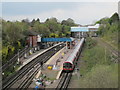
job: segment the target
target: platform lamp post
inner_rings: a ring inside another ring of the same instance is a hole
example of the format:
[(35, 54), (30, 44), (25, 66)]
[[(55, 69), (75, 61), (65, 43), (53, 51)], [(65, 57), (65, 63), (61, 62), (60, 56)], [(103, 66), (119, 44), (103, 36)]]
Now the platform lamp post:
[(27, 56), (27, 50), (26, 52), (27, 46), (25, 46), (25, 52), (24, 57), (26, 60)]
[(18, 65), (20, 61), (19, 57), (19, 53), (20, 49), (18, 49), (18, 54), (17, 63)]
[(56, 54), (57, 50), (57, 49), (55, 48), (54, 50)]
[(1, 74), (4, 75), (4, 72)]

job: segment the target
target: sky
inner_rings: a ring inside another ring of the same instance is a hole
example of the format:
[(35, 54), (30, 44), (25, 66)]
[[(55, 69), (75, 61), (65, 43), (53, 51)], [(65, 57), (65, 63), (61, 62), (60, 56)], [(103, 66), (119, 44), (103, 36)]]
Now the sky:
[(105, 17), (109, 17), (115, 13), (116, 12), (118, 12), (118, 2), (89, 2), (85, 1), (87, 2), (2, 2), (2, 18), (6, 20), (14, 21), (18, 20), (19, 21), (27, 18), (31, 21), (32, 19), (36, 19), (39, 18), (41, 22), (43, 22), (48, 18), (54, 17), (58, 19), (58, 21), (67, 20), (65, 19), (72, 18), (75, 22), (75, 23), (84, 25), (85, 24), (91, 24), (100, 19)]

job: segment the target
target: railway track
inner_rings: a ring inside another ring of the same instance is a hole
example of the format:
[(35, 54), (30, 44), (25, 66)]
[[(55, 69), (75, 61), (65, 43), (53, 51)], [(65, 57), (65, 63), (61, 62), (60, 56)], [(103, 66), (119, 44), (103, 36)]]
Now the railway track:
[[(14, 74), (14, 75), (8, 78), (4, 81), (3, 82), (3, 89), (8, 89), (13, 85), (19, 80), (23, 78), (21, 77), (23, 77), (37, 64), (43, 62), (44, 63), (56, 53), (57, 50), (58, 52), (62, 47), (63, 49), (63, 46), (65, 45), (62, 44), (58, 45), (45, 52), (39, 56), (34, 59), (23, 67), (18, 71), (15, 73)], [(23, 84), (17, 86), (21, 88), (23, 86), (27, 87), (29, 85), (21, 85)], [(55, 49), (56, 47), (56, 50)]]
[(72, 74), (73, 73), (62, 73), (62, 76), (55, 90), (66, 90), (69, 84)]
[(97, 37), (96, 38), (92, 38), (92, 39), (97, 41), (99, 45), (104, 46), (104, 49), (107, 49), (111, 54), (112, 55), (118, 58), (118, 59), (115, 59), (114, 62), (120, 62), (119, 60), (119, 57), (120, 51), (115, 49), (115, 48), (105, 41)]
[(120, 51), (119, 51), (114, 48), (108, 43), (105, 41), (104, 41), (101, 39), (97, 37), (96, 38), (92, 38), (95, 40), (99, 42), (99, 44), (103, 46), (109, 50), (110, 50), (110, 53), (111, 51), (114, 56), (118, 56), (120, 52)]
[[(9, 66), (11, 66), (16, 63), (16, 62), (18, 58), (18, 54), (17, 54), (7, 62), (6, 61), (6, 65), (5, 63), (4, 65), (0, 67), (2, 70), (2, 72), (9, 68), (11, 67)], [(19, 57), (20, 59), (23, 55), (24, 57), (25, 52), (27, 52), (31, 49), (30, 48), (27, 48), (23, 49), (23, 50), (19, 52)]]
[[(66, 62), (74, 63), (71, 65), (74, 65), (76, 67), (78, 59), (80, 55), (84, 42), (84, 37), (81, 41), (76, 47), (73, 52), (75, 53), (72, 53), (68, 59), (67, 58)], [(62, 73), (61, 79), (60, 80), (56, 88), (56, 90), (66, 90), (68, 86), (72, 76), (72, 72), (68, 73), (67, 72), (65, 73), (66, 72)], [(71, 57), (71, 55), (73, 56), (75, 57)], [(68, 70), (68, 65), (67, 68)], [(73, 70), (74, 72), (74, 67)]]
[(21, 82), (18, 87), (17, 90), (23, 90), (27, 88), (28, 88), (31, 83), (31, 82), (33, 79), (35, 75), (36, 75), (40, 68), (41, 67), (40, 64), (39, 65), (33, 68), (34, 69), (29, 72), (31, 73), (27, 73), (30, 75), (25, 76), (25, 77)]
[[(21, 80), (16, 83), (15, 84), (14, 86), (17, 86), (17, 90), (23, 90), (27, 88), (28, 88), (31, 83), (31, 82), (36, 74), (37, 74), (40, 69), (41, 66), (40, 63), (37, 63), (27, 74), (26, 72), (26, 76), (23, 77), (22, 80)], [(48, 56), (49, 57), (46, 56), (45, 58), (40, 61), (40, 62), (44, 62), (46, 59), (46, 61), (50, 58), (52, 57)], [(16, 84), (17, 84), (18, 85), (16, 85)]]

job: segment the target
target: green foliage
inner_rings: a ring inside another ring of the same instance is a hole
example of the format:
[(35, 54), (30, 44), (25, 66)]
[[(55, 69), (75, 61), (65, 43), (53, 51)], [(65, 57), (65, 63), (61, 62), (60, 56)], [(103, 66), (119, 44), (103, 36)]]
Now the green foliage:
[(72, 26), (76, 26), (76, 24), (75, 24), (73, 19), (69, 18), (66, 20), (64, 20), (60, 23), (63, 25)]
[(2, 61), (2, 43), (0, 41), (0, 61)]
[(3, 63), (6, 59), (8, 54), (8, 48), (6, 47), (2, 47), (2, 57)]
[(21, 45), (20, 41), (17, 41), (18, 45), (18, 47), (21, 47)]
[[(82, 61), (83, 59), (83, 66), (84, 64), (83, 68), (84, 67), (83, 69), (84, 70), (81, 69), (81, 74), (85, 74), (86, 72), (90, 71), (93, 66), (97, 64), (102, 64), (109, 65), (113, 62), (111, 62), (112, 59), (111, 54), (108, 50), (107, 52), (105, 48), (104, 47), (103, 45), (103, 47), (99, 46), (96, 42), (97, 41), (91, 41), (96, 43), (95, 46), (93, 43), (93, 46), (89, 46), (89, 42), (86, 42), (85, 45), (86, 49), (84, 49), (83, 54)], [(84, 71), (83, 73), (82, 71)]]
[[(113, 60), (114, 59), (118, 58), (117, 57), (113, 57), (109, 51), (104, 48), (104, 46), (101, 46), (96, 43), (94, 47), (88, 48), (89, 46), (88, 41), (89, 41), (88, 37), (85, 44), (85, 49), (83, 49), (82, 57), (80, 58), (81, 62), (80, 67), (80, 73), (83, 77), (80, 78), (80, 88), (114, 88), (118, 86), (118, 64), (114, 63)], [(94, 42), (93, 40), (92, 42)]]
[(44, 24), (40, 24), (37, 22), (36, 22), (33, 27), (33, 30), (39, 34), (43, 35), (41, 36), (44, 37), (48, 37), (50, 33), (49, 28)]
[[(50, 18), (45, 21), (46, 22), (41, 23), (39, 17), (36, 21), (34, 18), (31, 22), (27, 19), (22, 20), (21, 22), (17, 21), (12, 22), (8, 21), (7, 21), (0, 19), (2, 23), (2, 29), (0, 28), (2, 31), (2, 46), (4, 46), (3, 50), (2, 51), (3, 56), (2, 58), (3, 62), (5, 62), (11, 58), (14, 54), (18, 52), (18, 49), (21, 49), (25, 47), (26, 43), (26, 39), (28, 36), (30, 31), (33, 31), (41, 35), (43, 36), (41, 37), (57, 37), (55, 38), (62, 37), (70, 37), (70, 26), (75, 25), (74, 21), (71, 19), (70, 18), (66, 20), (67, 22), (68, 23), (63, 25), (63, 24), (59, 22), (58, 21), (56, 18)], [(11, 46), (13, 47), (10, 47)]]
[(98, 30), (97, 34), (106, 41), (110, 43), (113, 47), (117, 49), (117, 48), (120, 44), (119, 45), (118, 40), (119, 36), (118, 38), (118, 33), (120, 30), (120, 24), (119, 17), (117, 13), (113, 14), (110, 18), (104, 18), (99, 21), (95, 22), (100, 24), (101, 24), (101, 25)]
[(87, 41), (86, 46), (88, 49), (95, 47), (94, 46), (98, 43), (96, 41), (91, 39), (92, 38), (87, 38), (86, 43)]
[(80, 87), (83, 88), (117, 88), (118, 86), (118, 67), (116, 63), (114, 66), (102, 65), (97, 65), (92, 68), (92, 70), (85, 75), (84, 78), (81, 78), (80, 83)]
[(49, 37), (58, 38), (58, 35), (54, 33), (51, 33), (49, 36)]
[(119, 22), (119, 17), (118, 13), (114, 13), (110, 18), (109, 22), (110, 24)]

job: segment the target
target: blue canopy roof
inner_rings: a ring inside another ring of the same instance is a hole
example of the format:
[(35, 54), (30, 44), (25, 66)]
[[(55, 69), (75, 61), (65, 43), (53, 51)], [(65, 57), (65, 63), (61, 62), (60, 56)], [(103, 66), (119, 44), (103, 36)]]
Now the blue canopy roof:
[(71, 27), (71, 32), (88, 32), (89, 31), (88, 27)]
[(69, 38), (42, 38), (41, 41), (44, 42), (65, 42), (66, 41), (70, 42), (73, 41)]

